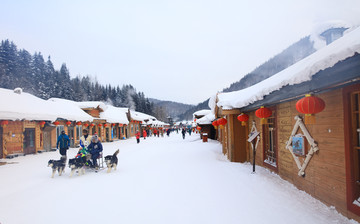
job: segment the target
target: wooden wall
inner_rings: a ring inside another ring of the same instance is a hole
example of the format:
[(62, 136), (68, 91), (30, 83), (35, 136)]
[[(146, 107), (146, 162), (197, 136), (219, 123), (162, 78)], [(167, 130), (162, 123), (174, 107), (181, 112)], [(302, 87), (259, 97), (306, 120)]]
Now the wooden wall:
[[(299, 115), (303, 117), (296, 109), (295, 105), (297, 101), (286, 102), (276, 105), (277, 115), (277, 124), (276, 128), (277, 132), (278, 168), (278, 174), (284, 179), (292, 183), (298, 188), (305, 191), (313, 196), (329, 205), (335, 206), (338, 211), (347, 215), (346, 200), (346, 181), (345, 168), (343, 111), (342, 96), (342, 90), (338, 89), (333, 91), (316, 95), (325, 101), (326, 107), (322, 112), (316, 115), (316, 124), (312, 125), (306, 125), (310, 134), (318, 144), (319, 150), (311, 159), (305, 171), (305, 177), (298, 176), (298, 169), (294, 160), (291, 154), (285, 147), (295, 124), (294, 116)], [(256, 164), (264, 167), (263, 148), (262, 139), (258, 147), (256, 155)], [(255, 111), (249, 113), (250, 117), (249, 121), (255, 120), (259, 132), (263, 131), (260, 125), (260, 121), (255, 115)], [(252, 162), (252, 152), (249, 144), (250, 158)], [(251, 130), (251, 122), (248, 129)], [(301, 164), (304, 159), (300, 158)]]

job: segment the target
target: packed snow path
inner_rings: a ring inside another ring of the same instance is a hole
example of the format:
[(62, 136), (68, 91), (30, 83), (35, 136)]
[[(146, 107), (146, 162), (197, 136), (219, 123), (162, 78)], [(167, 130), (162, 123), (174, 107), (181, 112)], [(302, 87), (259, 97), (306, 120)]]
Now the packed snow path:
[[(170, 137), (151, 137), (136, 144), (136, 139), (131, 139), (104, 144), (104, 155), (112, 154), (116, 149), (120, 148), (118, 169), (114, 172), (108, 173), (104, 170), (97, 173), (89, 172), (82, 176), (75, 175), (69, 178), (70, 170), (66, 167), (66, 174), (50, 178), (51, 170), (47, 165), (48, 159), (59, 159), (59, 152), (51, 152), (0, 161), (12, 162), (0, 167), (0, 224), (40, 224), (75, 223), (98, 224), (120, 223), (129, 224), (137, 223), (172, 224), (176, 223), (191, 224), (211, 223), (222, 224), (249, 223), (325, 223), (358, 223), (337, 213), (335, 209), (326, 206), (265, 169), (257, 167), (256, 174), (251, 174), (252, 165), (228, 162), (221, 153), (221, 145), (214, 140), (204, 144), (197, 135), (188, 136), (183, 140), (180, 134), (172, 133)], [(73, 158), (78, 149), (69, 149), (67, 158)]]

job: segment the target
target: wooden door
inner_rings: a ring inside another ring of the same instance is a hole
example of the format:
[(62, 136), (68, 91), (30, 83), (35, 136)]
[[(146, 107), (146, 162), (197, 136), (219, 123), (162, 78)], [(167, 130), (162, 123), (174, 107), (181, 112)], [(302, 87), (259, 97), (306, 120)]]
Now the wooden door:
[(241, 124), (242, 123), (237, 120), (237, 116), (233, 116), (233, 123), (234, 127), (233, 131), (234, 139), (234, 162), (242, 162), (242, 163), (247, 161), (247, 145), (246, 143), (247, 141), (246, 126), (242, 126)]
[(44, 146), (44, 150), (46, 151), (50, 151), (51, 149), (51, 131), (44, 131), (43, 134)]
[(74, 147), (74, 127), (68, 127), (68, 136), (70, 140), (70, 147)]
[(23, 151), (26, 154), (34, 154), (36, 152), (35, 135), (35, 129), (33, 128), (26, 128), (24, 134)]

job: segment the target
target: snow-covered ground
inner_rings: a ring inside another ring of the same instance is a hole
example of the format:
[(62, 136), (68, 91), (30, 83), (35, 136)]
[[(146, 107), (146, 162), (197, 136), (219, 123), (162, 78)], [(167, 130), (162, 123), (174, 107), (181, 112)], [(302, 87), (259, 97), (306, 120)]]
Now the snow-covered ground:
[[(120, 149), (118, 170), (107, 174), (105, 170), (98, 173), (88, 172), (82, 176), (75, 175), (69, 178), (69, 167), (63, 176), (51, 178), (51, 170), (47, 165), (48, 159), (59, 159), (59, 152), (51, 152), (0, 161), (11, 163), (0, 167), (0, 224), (39, 224), (74, 223), (97, 224), (122, 223), (127, 224), (140, 223), (168, 224), (179, 223), (187, 224), (234, 223), (325, 223), (358, 223), (341, 215), (333, 208), (326, 206), (264, 168), (256, 167), (256, 174), (251, 174), (252, 166), (248, 164), (230, 163), (221, 155), (221, 146), (217, 141), (201, 142), (198, 135), (187, 136), (184, 141), (180, 134), (172, 133), (171, 137), (141, 139), (140, 145), (133, 139), (104, 144), (104, 155), (112, 154), (116, 149)], [(69, 159), (75, 156), (77, 149), (68, 150)]]

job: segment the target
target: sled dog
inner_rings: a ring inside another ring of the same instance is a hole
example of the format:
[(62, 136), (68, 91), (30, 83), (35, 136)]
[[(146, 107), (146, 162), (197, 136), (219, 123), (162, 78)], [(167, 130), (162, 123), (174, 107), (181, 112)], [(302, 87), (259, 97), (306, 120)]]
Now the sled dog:
[(69, 159), (69, 168), (71, 168), (70, 177), (74, 174), (75, 171), (78, 171), (79, 175), (84, 174), (85, 174), (85, 170), (84, 168), (86, 161), (86, 157), (81, 157), (79, 158)]
[(54, 176), (57, 170), (60, 177), (62, 173), (63, 173), (65, 168), (65, 164), (66, 160), (62, 158), (63, 159), (57, 160), (49, 160), (48, 163), (48, 167), (51, 167), (52, 169), (52, 174), (51, 178), (54, 178)]
[(113, 155), (109, 155), (105, 157), (105, 162), (107, 166), (108, 170), (107, 168), (107, 173), (110, 173), (112, 168), (114, 168), (115, 171), (117, 166), (118, 160), (117, 155), (119, 152), (119, 148)]

